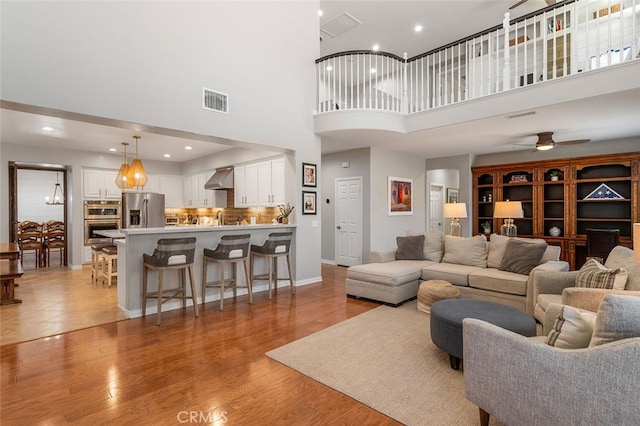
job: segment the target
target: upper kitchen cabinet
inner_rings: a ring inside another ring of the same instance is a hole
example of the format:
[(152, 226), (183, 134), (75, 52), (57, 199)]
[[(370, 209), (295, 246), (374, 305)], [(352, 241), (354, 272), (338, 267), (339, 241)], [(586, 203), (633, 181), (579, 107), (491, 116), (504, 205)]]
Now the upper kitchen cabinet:
[(280, 158), (272, 160), (258, 163), (258, 206), (265, 207), (274, 206), (285, 203), (285, 180), (284, 176), (285, 170), (285, 163), (284, 158)]
[(254, 207), (258, 206), (258, 163), (239, 166), (234, 166), (234, 204), (236, 208)]
[(213, 174), (213, 172), (206, 172), (184, 178), (183, 191), (183, 206), (188, 208), (193, 207), (199, 208), (210, 207), (226, 207), (226, 191), (206, 190), (204, 189), (205, 184)]
[(165, 195), (165, 208), (179, 208), (184, 207), (183, 198), (183, 176), (165, 175), (159, 175), (158, 180), (159, 188), (158, 192)]
[(90, 199), (119, 199), (121, 196), (121, 191), (115, 183), (118, 172), (114, 171), (83, 169), (83, 197)]

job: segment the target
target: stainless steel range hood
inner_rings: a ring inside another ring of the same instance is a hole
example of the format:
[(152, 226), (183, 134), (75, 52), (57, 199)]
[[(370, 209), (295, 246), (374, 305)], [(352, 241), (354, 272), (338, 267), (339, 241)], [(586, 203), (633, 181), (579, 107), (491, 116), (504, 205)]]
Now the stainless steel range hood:
[(204, 188), (208, 190), (219, 190), (234, 189), (234, 179), (233, 177), (234, 173), (232, 165), (227, 167), (217, 168), (212, 177), (205, 183)]

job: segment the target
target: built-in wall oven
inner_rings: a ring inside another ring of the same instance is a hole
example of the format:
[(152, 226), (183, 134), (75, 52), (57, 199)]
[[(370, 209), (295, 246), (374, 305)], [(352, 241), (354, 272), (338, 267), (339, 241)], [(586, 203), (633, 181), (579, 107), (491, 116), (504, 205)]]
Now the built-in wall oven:
[(121, 208), (119, 200), (84, 200), (84, 244), (89, 245), (97, 243), (106, 243), (111, 242), (111, 239), (98, 234), (99, 231), (106, 230), (115, 230), (120, 229), (121, 217)]

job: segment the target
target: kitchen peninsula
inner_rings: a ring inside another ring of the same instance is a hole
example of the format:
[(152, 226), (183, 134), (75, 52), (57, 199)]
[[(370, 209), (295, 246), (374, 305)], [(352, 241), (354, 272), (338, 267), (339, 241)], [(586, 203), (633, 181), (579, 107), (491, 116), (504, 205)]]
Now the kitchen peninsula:
[[(142, 297), (143, 253), (152, 254), (159, 239), (164, 238), (181, 238), (196, 237), (196, 249), (194, 263), (194, 278), (198, 302), (202, 300), (201, 288), (203, 256), (204, 248), (215, 248), (223, 235), (251, 234), (251, 244), (262, 245), (270, 232), (294, 231), (297, 226), (289, 224), (259, 224), (252, 225), (196, 226), (171, 226), (155, 228), (142, 228), (122, 229), (118, 231), (124, 238), (114, 239), (114, 243), (118, 246), (118, 280), (117, 284), (118, 304), (128, 318), (138, 317), (142, 315)], [(172, 300), (163, 304), (163, 311), (182, 308), (181, 300)], [(149, 284), (151, 291), (157, 287), (157, 271), (149, 271)], [(267, 281), (258, 281), (253, 287), (253, 294), (267, 289)], [(255, 270), (259, 273), (266, 271), (267, 266), (263, 259), (256, 259)], [(212, 293), (207, 297), (208, 301), (219, 300), (219, 290), (209, 289)], [(291, 246), (292, 266), (295, 275), (295, 236)], [(147, 314), (153, 314), (157, 313), (156, 303), (149, 303), (147, 307)], [(166, 274), (165, 281), (171, 283), (178, 279), (177, 274)], [(244, 273), (241, 269), (238, 273), (238, 285), (243, 285), (245, 281)], [(209, 276), (220, 273), (212, 270), (219, 265), (209, 265)], [(246, 289), (238, 289), (238, 295), (246, 294)], [(286, 271), (286, 267), (284, 263), (281, 267)], [(191, 302), (187, 301), (188, 307)]]

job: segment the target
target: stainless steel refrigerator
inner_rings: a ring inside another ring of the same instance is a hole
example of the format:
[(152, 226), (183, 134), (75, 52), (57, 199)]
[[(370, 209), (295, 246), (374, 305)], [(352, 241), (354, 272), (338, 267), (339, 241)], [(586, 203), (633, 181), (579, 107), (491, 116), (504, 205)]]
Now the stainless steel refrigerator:
[(122, 195), (122, 228), (138, 228), (161, 227), (165, 227), (165, 195), (156, 193), (134, 192), (124, 192)]

